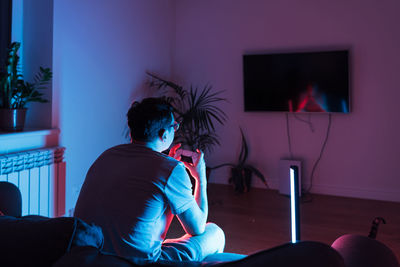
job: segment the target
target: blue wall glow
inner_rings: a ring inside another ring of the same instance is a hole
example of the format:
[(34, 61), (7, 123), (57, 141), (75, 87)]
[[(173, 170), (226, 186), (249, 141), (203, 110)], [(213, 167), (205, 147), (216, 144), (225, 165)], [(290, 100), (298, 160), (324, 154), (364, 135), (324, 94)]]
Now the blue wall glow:
[[(20, 42), (21, 44), (19, 51), (20, 63), (19, 70), (26, 81), (33, 81), (35, 75), (39, 69), (39, 66), (52, 68), (53, 24), (53, 0), (36, 0), (34, 1), (12, 0), (12, 21), (11, 40), (14, 42)], [(26, 121), (26, 128), (36, 128), (47, 129), (51, 128), (52, 112), (52, 88), (50, 84), (42, 91), (45, 99), (50, 101), (47, 103), (28, 103), (28, 109)]]
[(106, 149), (112, 146), (126, 142), (124, 135), (126, 120), (126, 113), (132, 101), (141, 99), (148, 91), (145, 87), (147, 69), (166, 77), (171, 73), (172, 39), (174, 35), (173, 12), (173, 1), (162, 1), (154, 0), (142, 1), (120, 0), (112, 1), (82, 0), (71, 0), (69, 1), (54, 1), (54, 29), (53, 60), (54, 76), (53, 81), (54, 97), (58, 110), (53, 110), (61, 132), (60, 145), (66, 147), (67, 176), (66, 185), (66, 206), (67, 212), (74, 206), (87, 171), (96, 158)]
[(24, 6), (23, 4), (23, 0), (13, 0), (12, 3), (12, 22), (11, 37), (11, 41), (14, 42), (20, 42), (21, 44), (19, 51), (20, 62), (21, 70), (23, 70), (24, 55), (23, 50), (24, 45), (23, 38), (23, 10)]

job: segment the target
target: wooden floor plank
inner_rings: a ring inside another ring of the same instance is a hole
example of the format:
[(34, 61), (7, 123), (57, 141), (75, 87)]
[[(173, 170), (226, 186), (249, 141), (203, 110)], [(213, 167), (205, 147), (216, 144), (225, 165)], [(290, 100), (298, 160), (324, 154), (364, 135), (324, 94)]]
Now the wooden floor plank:
[[(243, 194), (235, 194), (232, 187), (227, 185), (208, 184), (209, 204), (209, 221), (215, 222), (225, 231), (226, 239), (226, 252), (249, 254), (261, 250), (274, 247), (290, 241), (290, 205), (289, 198), (279, 194), (276, 190), (255, 189)], [(301, 214), (302, 240), (311, 240), (331, 244), (338, 237), (345, 234), (353, 234), (368, 235), (372, 221), (376, 216), (383, 217), (388, 224), (380, 224), (377, 239), (392, 249), (400, 261), (400, 203), (331, 196), (312, 194), (312, 202), (305, 202), (300, 205)], [(183, 232), (178, 221), (174, 219), (167, 237), (170, 238), (182, 236)]]

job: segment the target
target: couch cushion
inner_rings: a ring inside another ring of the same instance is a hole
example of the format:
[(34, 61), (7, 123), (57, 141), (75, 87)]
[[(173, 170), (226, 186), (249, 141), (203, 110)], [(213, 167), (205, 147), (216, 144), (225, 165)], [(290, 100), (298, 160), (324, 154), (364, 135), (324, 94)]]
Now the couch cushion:
[(20, 217), (22, 212), (22, 199), (20, 191), (17, 186), (9, 182), (1, 181), (0, 184), (0, 209), (2, 214), (16, 217)]
[(56, 262), (53, 267), (68, 267), (72, 266), (77, 267), (89, 267), (94, 266), (99, 267), (103, 266), (106, 267), (111, 266), (126, 267), (130, 267), (139, 266), (121, 257), (114, 255), (103, 253), (99, 250), (93, 247), (84, 247), (75, 247), (73, 248)]
[[(0, 216), (0, 265), (9, 266), (51, 266), (74, 245), (83, 245), (87, 244), (100, 247), (102, 243), (102, 233), (99, 237), (97, 232), (97, 236), (93, 235), (93, 231), (89, 230), (92, 226), (88, 225), (79, 219), (70, 217), (50, 218), (39, 216), (26, 216), (21, 218), (17, 218), (9, 216)], [(83, 237), (82, 230), (90, 233), (93, 237), (87, 238)]]
[[(289, 243), (252, 254), (240, 260), (226, 263), (219, 263), (219, 266), (239, 267), (256, 266), (290, 267), (294, 266), (321, 267), (346, 267), (343, 260), (339, 253), (327, 245), (319, 242), (309, 241), (302, 241), (295, 243)], [(201, 267), (216, 266), (215, 263), (206, 263)]]
[[(238, 260), (231, 262), (212, 261), (210, 262), (193, 262), (161, 261), (144, 265), (148, 267), (231, 267), (263, 266), (284, 267), (300, 266), (315, 267), (345, 267), (343, 260), (339, 254), (329, 246), (322, 243), (309, 241), (305, 241), (294, 244), (290, 243), (277, 247), (259, 252)], [(132, 260), (127, 259), (114, 255), (104, 253), (99, 250), (92, 247), (76, 247), (64, 255), (53, 267), (67, 267), (71, 266), (78, 267), (104, 267), (108, 266), (131, 267), (140, 266), (135, 264)]]
[[(111, 266), (126, 267), (137, 267), (141, 266), (150, 267), (199, 267), (203, 266), (201, 262), (190, 262), (164, 261), (152, 263), (149, 263), (145, 265), (138, 265), (132, 260), (109, 253), (102, 252), (98, 249), (91, 247), (74, 247), (54, 264), (53, 267), (72, 267), (70, 266), (79, 267), (107, 267)], [(208, 266), (214, 266), (210, 262)]]

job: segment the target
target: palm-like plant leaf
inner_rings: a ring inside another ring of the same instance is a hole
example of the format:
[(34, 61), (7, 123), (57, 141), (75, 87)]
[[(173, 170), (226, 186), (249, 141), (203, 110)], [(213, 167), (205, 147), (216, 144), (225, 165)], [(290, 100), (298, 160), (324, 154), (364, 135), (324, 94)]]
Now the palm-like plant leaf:
[(269, 188), (268, 184), (263, 174), (257, 169), (254, 166), (250, 165), (246, 165), (248, 164), (244, 165), (244, 168), (248, 169), (259, 178), (260, 178), (260, 180), (264, 183), (267, 188)]
[[(242, 128), (240, 128), (241, 136), (241, 148), (237, 163), (225, 163), (209, 168), (212, 170), (227, 166), (231, 167), (231, 173), (232, 177), (229, 178), (229, 182), (234, 184), (236, 192), (242, 192), (249, 189), (246, 184), (250, 183), (251, 176), (254, 174), (264, 183), (267, 188), (269, 187), (265, 178), (263, 174), (258, 169), (251, 165), (246, 163), (248, 156), (248, 146)], [(246, 177), (247, 174), (250, 177)]]
[(178, 96), (182, 99), (184, 99), (186, 96), (187, 92), (182, 86), (178, 85), (177, 84), (170, 81), (165, 80), (149, 72), (146, 72), (146, 74), (153, 78), (150, 82), (150, 86), (152, 87), (156, 87), (158, 89), (164, 89), (167, 87), (172, 88)]
[(207, 85), (198, 93), (199, 89), (190, 88), (189, 108), (188, 112), (193, 119), (194, 127), (197, 129), (211, 131), (215, 131), (214, 120), (221, 124), (225, 122), (227, 117), (225, 113), (218, 107), (212, 104), (216, 102), (223, 101), (225, 99), (215, 97), (216, 94), (219, 94), (223, 92), (218, 92), (213, 94), (209, 93), (212, 87)]
[(212, 92), (212, 87), (208, 85), (201, 89), (195, 88), (192, 86), (187, 90), (177, 84), (159, 77), (151, 73), (146, 73), (151, 77), (150, 86), (159, 90), (165, 95), (165, 90), (171, 89), (175, 96), (167, 97), (169, 103), (173, 106), (176, 119), (180, 122), (181, 126), (176, 135), (176, 141), (180, 142), (187, 146), (193, 150), (198, 148), (202, 150), (207, 150), (211, 151), (214, 146), (219, 144), (218, 136), (215, 133), (215, 123), (223, 125), (228, 118), (222, 109), (215, 105), (219, 102), (227, 100), (221, 97), (222, 91), (216, 92)]
[(244, 136), (243, 130), (240, 128), (242, 144), (240, 153), (239, 158), (239, 165), (243, 165), (246, 161), (248, 156), (248, 146), (246, 140)]

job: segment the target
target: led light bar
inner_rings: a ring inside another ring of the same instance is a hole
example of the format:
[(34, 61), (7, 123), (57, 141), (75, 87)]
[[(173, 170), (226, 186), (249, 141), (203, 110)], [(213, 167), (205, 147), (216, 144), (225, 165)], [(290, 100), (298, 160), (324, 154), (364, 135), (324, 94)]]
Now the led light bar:
[(296, 166), (290, 166), (290, 190), (291, 212), (291, 235), (292, 243), (297, 243), (295, 242), (300, 241), (300, 221), (299, 200), (299, 190), (298, 171), (298, 167)]

